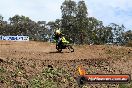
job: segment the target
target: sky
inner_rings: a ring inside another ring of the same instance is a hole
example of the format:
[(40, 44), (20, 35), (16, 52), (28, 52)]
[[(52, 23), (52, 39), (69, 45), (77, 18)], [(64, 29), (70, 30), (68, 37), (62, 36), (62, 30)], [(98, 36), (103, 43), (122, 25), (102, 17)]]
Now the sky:
[[(64, 1), (65, 0), (0, 0), (0, 13), (4, 18), (4, 20), (8, 21), (9, 17), (12, 17), (17, 14), (26, 16), (35, 21), (55, 21), (53, 20), (61, 18), (61, 11), (60, 7)], [(120, 25), (123, 24), (126, 28), (126, 30), (132, 30), (132, 0), (84, 0), (88, 10), (88, 16), (90, 17), (94, 17), (101, 21), (103, 21), (104, 25), (109, 25), (111, 23), (115, 23)], [(73, 0), (76, 2), (81, 1), (79, 0)]]

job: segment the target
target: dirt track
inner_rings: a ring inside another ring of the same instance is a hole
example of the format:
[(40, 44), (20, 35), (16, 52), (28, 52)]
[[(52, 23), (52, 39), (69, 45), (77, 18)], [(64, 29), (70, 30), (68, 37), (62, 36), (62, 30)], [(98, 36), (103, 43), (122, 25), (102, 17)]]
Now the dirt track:
[(101, 58), (104, 59), (109, 57), (109, 56), (105, 54), (104, 49), (105, 51), (105, 47), (99, 46), (77, 46), (73, 48), (75, 48), (75, 52), (71, 53), (67, 50), (63, 50), (63, 52), (61, 53), (57, 53), (56, 48), (55, 50), (55, 45), (50, 43), (36, 42), (10, 42), (0, 41), (0, 57), (7, 58), (7, 57), (14, 58), (21, 58), (38, 59), (45, 60), (49, 59), (56, 60), (67, 60), (84, 59), (98, 59), (96, 58), (101, 59)]
[[(70, 73), (72, 77), (76, 78), (79, 74), (77, 69), (79, 65), (83, 65), (87, 70), (87, 73), (96, 74), (96, 73), (101, 74), (131, 74), (132, 77), (132, 48), (128, 47), (115, 46), (101, 45), (93, 45), (89, 46), (89, 45), (78, 46), (76, 45), (74, 46), (75, 52), (72, 53), (67, 50), (63, 50), (63, 52), (62, 53), (58, 53), (55, 48), (55, 45), (50, 43), (38, 42), (31, 41), (29, 42), (16, 42), (4, 41), (0, 41), (0, 63), (1, 61), (0, 66), (2, 66), (10, 71), (15, 71), (15, 67), (18, 63), (19, 64), (24, 68), (26, 73), (24, 74), (28, 75), (28, 78), (30, 78), (38, 73), (42, 71), (43, 67), (50, 65), (51, 65), (56, 68), (56, 67), (63, 68)], [(3, 87), (8, 87), (3, 84), (2, 88)], [(100, 86), (96, 87), (99, 88), (103, 88)], [(35, 66), (35, 68), (30, 68), (33, 66)], [(9, 63), (13, 64), (12, 65), (8, 64)], [(4, 63), (4, 62), (8, 62), (8, 63)], [(89, 86), (92, 88), (94, 87)], [(67, 87), (62, 87), (65, 88)], [(105, 87), (108, 88), (110, 87)]]

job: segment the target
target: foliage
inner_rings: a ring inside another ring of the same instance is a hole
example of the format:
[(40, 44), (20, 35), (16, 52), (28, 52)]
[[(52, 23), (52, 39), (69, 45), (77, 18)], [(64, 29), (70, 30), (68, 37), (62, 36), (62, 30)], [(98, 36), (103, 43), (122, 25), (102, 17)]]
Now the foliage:
[(49, 68), (46, 68), (42, 70), (42, 73), (36, 76), (34, 77), (36, 78), (31, 79), (30, 83), (32, 88), (59, 88), (65, 86), (63, 85), (68, 86), (68, 83), (71, 82), (73, 83), (71, 86), (71, 87), (75, 87), (74, 83), (76, 82), (74, 79), (75, 78), (70, 77), (70, 76), (65, 70), (57, 68), (51, 68), (53, 69)]
[(40, 21), (36, 22), (30, 19), (29, 17), (17, 15), (14, 16), (9, 18), (9, 22), (3, 20), (4, 16), (0, 15), (0, 35), (26, 35), (30, 37), (30, 40), (44, 41), (48, 41), (52, 39), (52, 36), (55, 30), (57, 29), (61, 29), (61, 31), (65, 34), (67, 39), (70, 40), (71, 40), (76, 44), (107, 44), (111, 43), (113, 44), (124, 45), (131, 41), (132, 39), (132, 31), (130, 30), (129, 30), (125, 32), (124, 30), (127, 29), (123, 26), (125, 25), (119, 25), (115, 23), (112, 23), (107, 26), (104, 26), (102, 21), (99, 20), (93, 17), (88, 17), (88, 9), (85, 3), (85, 1), (82, 1), (76, 2), (72, 0), (64, 0), (64, 1), (60, 7), (61, 11), (62, 17), (61, 19), (57, 19), (54, 21), (50, 21), (46, 23), (46, 21)]
[(16, 15), (14, 17), (10, 17), (9, 20), (10, 22), (9, 23), (2, 21), (2, 26), (0, 26), (0, 35), (22, 35), (26, 36), (25, 35), (30, 37), (31, 40), (43, 40), (47, 41), (46, 38), (49, 33), (50, 33), (48, 29), (45, 27), (45, 23), (41, 21), (40, 20), (37, 24), (35, 21), (33, 21), (28, 17)]

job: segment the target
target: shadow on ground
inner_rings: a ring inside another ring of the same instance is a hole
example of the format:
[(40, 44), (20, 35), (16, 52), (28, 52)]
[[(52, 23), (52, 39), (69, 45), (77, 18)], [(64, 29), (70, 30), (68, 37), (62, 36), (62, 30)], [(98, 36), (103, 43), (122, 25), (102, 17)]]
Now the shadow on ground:
[(48, 52), (48, 54), (59, 53), (71, 53), (69, 52), (65, 52), (61, 51), (63, 52), (55, 51), (50, 51), (52, 52)]

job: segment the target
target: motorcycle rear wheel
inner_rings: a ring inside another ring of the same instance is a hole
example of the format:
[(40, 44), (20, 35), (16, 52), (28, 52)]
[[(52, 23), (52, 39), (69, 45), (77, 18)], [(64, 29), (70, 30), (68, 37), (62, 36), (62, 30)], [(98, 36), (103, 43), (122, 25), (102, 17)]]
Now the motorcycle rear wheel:
[(70, 45), (68, 45), (68, 49), (72, 52), (74, 52), (74, 48)]

